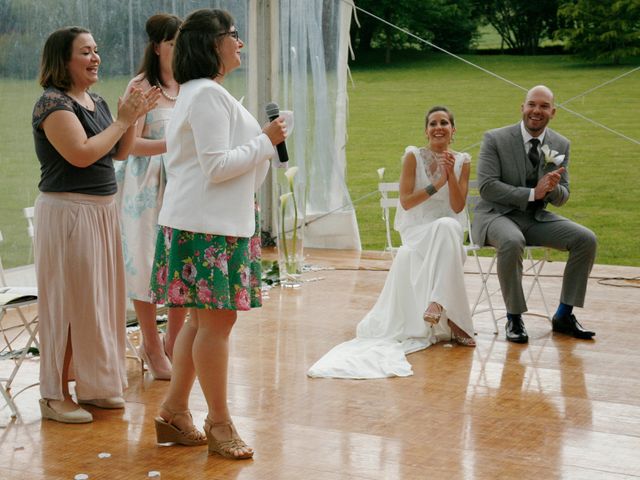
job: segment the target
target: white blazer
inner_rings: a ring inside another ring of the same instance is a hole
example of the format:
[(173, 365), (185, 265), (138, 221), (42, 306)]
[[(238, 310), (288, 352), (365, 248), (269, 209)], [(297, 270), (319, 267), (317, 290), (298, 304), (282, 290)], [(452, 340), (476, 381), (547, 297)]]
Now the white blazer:
[(183, 84), (166, 131), (167, 152), (165, 159), (167, 182), (162, 205), (158, 220), (159, 225), (195, 232), (229, 236), (251, 237), (255, 230), (254, 195), (266, 177), (270, 158), (275, 155), (275, 148), (254, 117), (218, 83), (208, 79), (195, 79)]

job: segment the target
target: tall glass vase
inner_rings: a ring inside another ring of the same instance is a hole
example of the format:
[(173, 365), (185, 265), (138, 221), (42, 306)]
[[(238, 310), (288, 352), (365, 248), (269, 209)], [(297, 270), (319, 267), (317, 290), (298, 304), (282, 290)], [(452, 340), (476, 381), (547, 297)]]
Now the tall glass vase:
[(280, 276), (280, 284), (285, 287), (299, 287), (302, 282), (301, 277), (304, 259), (305, 192), (303, 184), (297, 184), (293, 180), (278, 185), (277, 234), (277, 243), (278, 261)]

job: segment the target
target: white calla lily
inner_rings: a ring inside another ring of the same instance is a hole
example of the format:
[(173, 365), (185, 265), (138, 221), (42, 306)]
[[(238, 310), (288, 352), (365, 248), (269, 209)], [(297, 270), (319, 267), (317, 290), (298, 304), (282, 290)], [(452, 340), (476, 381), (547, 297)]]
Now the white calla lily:
[(382, 181), (384, 177), (385, 169), (384, 167), (377, 169), (377, 173), (380, 181), (381, 180)]
[(280, 194), (280, 199), (281, 205), (283, 205), (284, 206), (293, 195), (293, 193), (292, 192), (288, 192), (281, 195)]
[(298, 171), (299, 167), (295, 166), (287, 169), (284, 174), (287, 179), (288, 179), (289, 183), (292, 183), (294, 178)]
[(557, 166), (560, 166), (564, 160), (565, 156), (564, 154), (560, 155), (558, 151), (550, 149), (548, 145), (542, 145), (541, 149), (544, 155), (545, 160), (545, 164), (553, 164)]
[[(287, 272), (292, 273), (300, 269), (299, 261), (296, 257), (298, 238), (298, 231), (303, 225), (299, 224), (299, 215), (297, 201), (294, 186), (294, 180), (299, 168), (295, 166), (287, 169), (284, 174), (288, 182), (289, 191), (280, 195), (280, 215), (279, 250), (281, 247), (284, 258), (284, 266)], [(284, 228), (286, 227), (285, 220), (286, 212), (288, 208), (293, 208), (293, 226), (289, 231)], [(287, 233), (291, 233), (290, 246), (287, 245)], [(287, 206), (291, 201), (292, 207)]]

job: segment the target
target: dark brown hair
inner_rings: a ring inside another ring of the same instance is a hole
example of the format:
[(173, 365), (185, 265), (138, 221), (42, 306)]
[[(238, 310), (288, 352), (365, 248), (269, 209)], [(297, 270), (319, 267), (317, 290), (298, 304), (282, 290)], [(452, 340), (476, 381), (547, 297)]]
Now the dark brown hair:
[(72, 52), (72, 45), (75, 39), (81, 34), (85, 33), (90, 34), (90, 31), (82, 27), (74, 26), (59, 29), (50, 34), (45, 43), (42, 54), (40, 68), (39, 79), (39, 83), (43, 88), (54, 87), (66, 91), (71, 87), (72, 83), (68, 70), (67, 65), (71, 58)]
[(455, 127), (455, 122), (453, 113), (446, 107), (444, 106), (433, 106), (427, 113), (425, 117), (425, 128), (429, 127), (428, 126), (430, 114), (441, 111), (447, 114), (452, 126)]
[(164, 86), (160, 74), (160, 61), (155, 49), (161, 42), (173, 40), (177, 33), (182, 21), (178, 16), (164, 13), (160, 13), (150, 17), (146, 22), (145, 29), (148, 37), (148, 41), (138, 73), (145, 76), (150, 85), (157, 86)]
[(222, 35), (229, 32), (234, 23), (233, 17), (226, 11), (215, 9), (200, 9), (189, 14), (179, 29), (174, 49), (173, 62), (173, 69), (174, 77), (178, 83), (182, 84), (190, 80), (201, 78), (213, 78), (219, 75), (222, 66), (217, 47)]

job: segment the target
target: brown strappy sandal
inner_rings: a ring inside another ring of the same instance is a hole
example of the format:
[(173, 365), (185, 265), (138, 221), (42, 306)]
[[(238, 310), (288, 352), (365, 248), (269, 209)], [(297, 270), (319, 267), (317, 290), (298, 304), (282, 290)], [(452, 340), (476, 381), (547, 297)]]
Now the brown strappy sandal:
[[(254, 453), (253, 449), (246, 444), (239, 436), (232, 422), (214, 423), (208, 416), (205, 421), (204, 429), (208, 440), (208, 450), (210, 455), (216, 453), (226, 458), (238, 460), (252, 458)], [(223, 427), (227, 427), (229, 434), (228, 440), (221, 440), (216, 438), (213, 432), (214, 427)], [(238, 455), (234, 453), (238, 451), (245, 451)]]
[[(155, 424), (157, 443), (174, 443), (189, 446), (195, 446), (207, 444), (207, 438), (205, 434), (197, 430), (193, 424), (191, 414), (189, 410), (175, 412), (163, 405), (160, 407), (171, 415), (167, 421), (161, 417), (155, 417)], [(179, 416), (188, 416), (192, 424), (190, 430), (181, 430), (173, 423), (174, 419)]]

